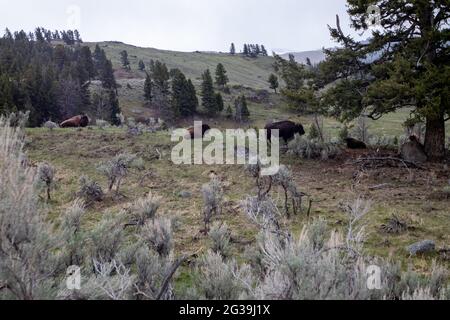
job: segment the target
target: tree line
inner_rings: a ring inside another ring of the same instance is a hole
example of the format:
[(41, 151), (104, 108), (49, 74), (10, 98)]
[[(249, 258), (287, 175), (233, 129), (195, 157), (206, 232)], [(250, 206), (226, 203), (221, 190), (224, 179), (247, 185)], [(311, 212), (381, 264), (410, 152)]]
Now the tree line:
[[(256, 44), (244, 44), (242, 52), (242, 55), (249, 57), (255, 58), (259, 56), (268, 56), (268, 53), (264, 45)], [(236, 48), (234, 43), (232, 43), (230, 47), (230, 54), (234, 56), (237, 52), (236, 53)]]
[[(121, 112), (117, 97), (117, 86), (114, 76), (111, 62), (106, 57), (104, 51), (97, 46), (94, 53), (86, 46), (67, 46), (60, 44), (54, 46), (47, 39), (49, 31), (42, 28), (37, 28), (33, 37), (23, 31), (11, 33), (8, 29), (0, 40), (0, 114), (7, 114), (18, 111), (30, 111), (29, 125), (33, 127), (39, 126), (48, 120), (55, 121), (61, 121), (82, 112), (100, 108), (95, 103), (102, 101), (100, 110), (113, 123), (117, 122), (116, 114)], [(91, 98), (89, 87), (93, 79), (99, 79), (102, 84), (102, 91)], [(74, 39), (80, 39), (79, 33), (74, 33)], [(57, 34), (72, 34), (70, 31)]]

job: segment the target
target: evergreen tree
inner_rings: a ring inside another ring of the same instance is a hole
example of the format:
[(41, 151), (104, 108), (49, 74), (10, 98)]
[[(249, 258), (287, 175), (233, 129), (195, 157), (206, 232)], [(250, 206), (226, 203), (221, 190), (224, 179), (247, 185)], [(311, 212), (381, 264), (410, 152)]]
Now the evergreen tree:
[(140, 71), (144, 71), (146, 68), (145, 64), (142, 59), (141, 61), (140, 59), (139, 63), (139, 67), (138, 65)]
[(264, 56), (268, 56), (268, 53), (264, 45), (261, 45), (261, 54)]
[(121, 120), (117, 116), (121, 113), (121, 109), (119, 105), (119, 101), (116, 94), (113, 90), (109, 90), (109, 95), (110, 115), (110, 120), (112, 124), (116, 126), (120, 126), (121, 124)]
[(230, 105), (229, 104), (226, 110), (226, 116), (228, 119), (232, 119), (233, 117), (233, 111)]
[(214, 91), (213, 81), (209, 69), (205, 71), (205, 72), (202, 76), (203, 81), (202, 84), (201, 97), (202, 95), (202, 104), (208, 115), (213, 116), (214, 116), (218, 113), (217, 98)]
[(415, 120), (426, 122), (425, 150), (430, 159), (435, 160), (443, 159), (445, 155), (445, 122), (450, 119), (450, 92), (447, 87), (450, 75), (448, 36), (450, 31), (448, 21), (450, 14), (449, 2), (421, 0), (390, 1), (386, 0), (370, 1), (347, 0), (348, 8), (354, 30), (369, 32), (369, 20), (367, 16), (367, 8), (371, 5), (376, 5), (381, 9), (380, 28), (374, 31), (367, 42), (361, 43), (343, 34), (338, 17), (336, 28), (330, 28), (332, 37), (340, 44), (340, 49), (326, 50), (327, 59), (321, 68), (326, 71), (322, 78), (337, 84), (322, 96), (338, 118), (346, 120), (354, 119), (363, 113), (376, 121), (386, 114), (405, 107), (413, 107), (412, 115)]
[(224, 109), (224, 101), (222, 95), (220, 93), (216, 93), (216, 104), (217, 110), (219, 113), (223, 111)]
[(246, 98), (243, 94), (235, 100), (236, 116), (236, 120), (240, 122), (245, 122), (249, 120), (250, 114), (247, 103)]
[[(186, 117), (194, 115), (196, 110), (198, 101), (196, 97), (195, 90), (193, 87), (192, 82), (187, 80), (185, 76), (182, 72), (175, 72), (172, 82), (172, 104), (173, 112), (175, 116), (179, 116)], [(195, 99), (193, 98), (195, 94)]]
[(120, 53), (121, 55), (120, 59), (121, 61), (123, 69), (130, 70), (130, 63), (128, 58), (128, 54), (126, 50), (124, 50)]
[(224, 89), (226, 86), (229, 80), (228, 75), (227, 77), (227, 72), (224, 67), (220, 62), (217, 66), (215, 74), (216, 74), (216, 84), (222, 89)]
[(147, 72), (146, 79), (144, 85), (144, 95), (146, 102), (152, 102), (152, 89), (153, 85), (152, 80), (149, 74)]
[(164, 117), (169, 120), (172, 115), (171, 112), (171, 108), (169, 100), (170, 87), (169, 83), (170, 77), (169, 71), (166, 64), (156, 61), (152, 66), (153, 92), (153, 103), (160, 111)]
[(277, 94), (277, 90), (279, 86), (279, 82), (278, 78), (275, 74), (271, 74), (269, 77), (268, 82), (269, 80), (270, 88), (273, 89)]
[(249, 48), (247, 44), (244, 44), (243, 53), (246, 57), (247, 56), (249, 55)]
[(232, 43), (230, 49), (230, 53), (231, 55), (235, 55), (236, 54), (236, 50), (235, 45), (236, 44)]

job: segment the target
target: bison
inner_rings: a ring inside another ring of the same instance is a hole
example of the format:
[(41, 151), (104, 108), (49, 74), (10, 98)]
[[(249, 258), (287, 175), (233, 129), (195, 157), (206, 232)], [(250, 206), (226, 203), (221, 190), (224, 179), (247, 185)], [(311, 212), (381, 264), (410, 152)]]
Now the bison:
[[(204, 124), (201, 128), (199, 127), (198, 128), (192, 127), (186, 130), (190, 131), (188, 136), (192, 139), (203, 138), (205, 135), (207, 131), (211, 130), (211, 128), (209, 125)], [(194, 135), (196, 134), (195, 130), (196, 128), (198, 132), (200, 132), (200, 128), (201, 130), (201, 136), (202, 137)]]
[(367, 149), (367, 145), (363, 142), (352, 138), (347, 138), (344, 140), (347, 144), (347, 147), (350, 149)]
[(268, 141), (271, 141), (272, 135), (272, 130), (279, 130), (279, 137), (284, 139), (282, 140), (284, 140), (286, 144), (295, 137), (295, 133), (296, 134), (304, 135), (305, 133), (304, 127), (300, 124), (297, 124), (291, 121), (281, 121), (283, 122), (278, 122), (266, 125), (265, 129), (267, 130), (267, 137)]
[(69, 119), (61, 123), (60, 126), (62, 128), (72, 128), (87, 127), (89, 124), (89, 118), (85, 115), (80, 115)]

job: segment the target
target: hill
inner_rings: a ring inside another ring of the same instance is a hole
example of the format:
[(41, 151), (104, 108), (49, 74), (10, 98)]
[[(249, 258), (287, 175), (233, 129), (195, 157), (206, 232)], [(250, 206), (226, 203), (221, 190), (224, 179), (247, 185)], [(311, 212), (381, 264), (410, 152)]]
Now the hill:
[(312, 64), (317, 64), (325, 60), (325, 55), (323, 51), (324, 50), (315, 50), (313, 51), (296, 52), (292, 52), (286, 53), (281, 55), (283, 58), (288, 59), (290, 54), (294, 55), (296, 61), (300, 63), (305, 64), (308, 57), (311, 60)]
[(132, 74), (115, 74), (119, 78), (144, 78), (144, 73), (138, 71), (138, 63), (141, 59), (148, 66), (150, 59), (159, 60), (167, 64), (170, 69), (174, 68), (178, 68), (189, 78), (196, 82), (200, 82), (202, 73), (209, 68), (213, 73), (218, 63), (222, 63), (227, 71), (230, 79), (230, 85), (240, 85), (256, 89), (270, 89), (267, 80), (273, 71), (273, 65), (274, 59), (270, 57), (247, 58), (240, 55), (233, 56), (226, 53), (198, 52), (180, 52), (137, 47), (119, 42), (101, 42), (99, 43), (85, 43), (93, 50), (97, 44), (104, 50), (108, 58), (112, 60), (115, 69), (121, 69), (120, 56), (120, 52), (124, 50), (128, 52), (132, 70)]

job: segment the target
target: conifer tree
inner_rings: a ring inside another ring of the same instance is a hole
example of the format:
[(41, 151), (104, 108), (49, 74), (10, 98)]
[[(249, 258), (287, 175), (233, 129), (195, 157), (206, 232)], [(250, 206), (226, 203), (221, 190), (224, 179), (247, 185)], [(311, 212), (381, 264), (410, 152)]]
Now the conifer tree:
[(236, 50), (235, 45), (236, 44), (232, 43), (230, 49), (230, 53), (231, 55), (235, 55), (236, 54)]
[(121, 58), (120, 58), (122, 65), (123, 68), (127, 70), (130, 70), (130, 63), (128, 58), (128, 54), (126, 50), (124, 50), (119, 54), (121, 54)]
[(152, 102), (152, 97), (153, 99), (152, 93), (152, 89), (153, 85), (152, 80), (149, 74), (147, 73), (144, 85), (144, 97), (147, 103), (148, 102)]
[(210, 69), (206, 70), (202, 77), (203, 78), (201, 94), (202, 98), (202, 104), (207, 113), (211, 116), (214, 116), (218, 113), (217, 98), (214, 91), (213, 81), (209, 70)]
[(224, 89), (226, 86), (229, 80), (228, 75), (227, 77), (227, 72), (224, 67), (222, 63), (219, 63), (217, 66), (215, 74), (216, 74), (216, 84), (220, 87), (218, 88)]
[(269, 80), (270, 88), (273, 89), (277, 94), (277, 90), (279, 86), (279, 82), (278, 78), (275, 74), (271, 74), (269, 77), (268, 82)]

